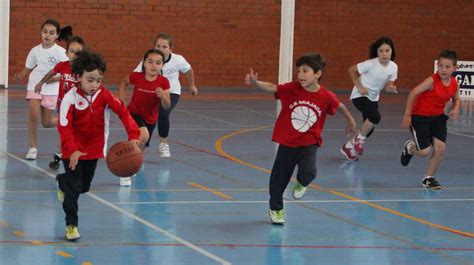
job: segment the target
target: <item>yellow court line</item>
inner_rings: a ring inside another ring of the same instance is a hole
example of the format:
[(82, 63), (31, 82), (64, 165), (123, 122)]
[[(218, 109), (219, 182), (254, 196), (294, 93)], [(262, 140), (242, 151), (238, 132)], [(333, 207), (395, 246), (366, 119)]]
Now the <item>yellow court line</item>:
[(191, 182), (188, 182), (188, 184), (196, 188), (198, 188), (207, 191), (223, 198), (229, 200), (233, 199), (234, 198), (230, 196), (220, 192), (214, 189), (209, 188), (199, 184)]
[(14, 232), (13, 230), (13, 234), (17, 236), (18, 237), (24, 237), (25, 235), (23, 231), (19, 230), (15, 230)]
[[(446, 231), (467, 237), (474, 237), (474, 234), (443, 226), (408, 215), (383, 206), (378, 205), (361, 199), (356, 198), (341, 192), (336, 191), (331, 189), (327, 189), (320, 186), (314, 184), (310, 184), (310, 187), (316, 188), (323, 191), (351, 200), (358, 202), (395, 215), (409, 219), (413, 221), (427, 225)], [(226, 135), (216, 140), (215, 144), (215, 148), (219, 154), (234, 162), (248, 166), (255, 169), (270, 173), (271, 171), (267, 169), (251, 164), (247, 162), (234, 157), (225, 152), (222, 146), (223, 142), (227, 139), (237, 135), (253, 131), (261, 130), (264, 127), (260, 127), (252, 129), (242, 129)]]
[(83, 262), (82, 265), (93, 265), (93, 263), (89, 262)]
[(74, 256), (66, 252), (62, 251), (56, 251), (55, 254), (56, 254), (63, 257), (70, 258)]
[(4, 221), (0, 221), (0, 227), (8, 227), (11, 225), (9, 223)]
[(34, 245), (39, 245), (37, 246), (45, 245), (42, 241), (38, 241), (34, 240), (33, 241), (29, 241)]

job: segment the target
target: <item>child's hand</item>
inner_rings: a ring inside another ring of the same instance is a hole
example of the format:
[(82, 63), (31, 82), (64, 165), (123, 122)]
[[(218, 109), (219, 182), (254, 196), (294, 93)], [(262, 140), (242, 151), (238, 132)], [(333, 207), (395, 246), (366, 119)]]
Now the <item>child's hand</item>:
[(404, 115), (403, 119), (401, 123), (401, 127), (404, 128), (409, 128), (407, 127), (411, 126), (412, 122), (411, 121), (411, 116)]
[(79, 151), (76, 151), (71, 154), (70, 159), (69, 167), (71, 170), (75, 170), (76, 166), (78, 163), (79, 157), (82, 156), (87, 155), (87, 153), (83, 153)]
[(349, 138), (353, 138), (357, 133), (356, 130), (356, 126), (355, 122), (352, 122), (348, 124), (346, 128), (346, 132), (347, 132)]
[(245, 84), (249, 86), (252, 86), (257, 82), (258, 78), (258, 73), (254, 73), (254, 71), (251, 67), (250, 69), (249, 72), (250, 73), (245, 76)]
[(454, 120), (456, 120), (459, 116), (459, 112), (458, 110), (454, 110), (454, 109), (449, 112), (449, 117)]
[(35, 93), (39, 94), (41, 92), (42, 88), (42, 83), (38, 83), (35, 87), (34, 92), (35, 90)]
[(389, 92), (390, 92), (394, 94), (398, 94), (397, 87), (396, 86), (392, 84), (392, 85), (389, 86)]
[(197, 87), (194, 85), (189, 87), (190, 91), (190, 92), (192, 96), (197, 96), (198, 92)]
[(164, 94), (164, 90), (160, 87), (159, 86), (156, 90), (156, 95), (158, 98), (162, 98)]
[(365, 87), (357, 87), (358, 90), (361, 95), (367, 95), (368, 93), (368, 89)]
[(20, 74), (22, 73), (15, 73), (14, 76), (14, 82), (21, 81), (24, 77), (24, 76)]

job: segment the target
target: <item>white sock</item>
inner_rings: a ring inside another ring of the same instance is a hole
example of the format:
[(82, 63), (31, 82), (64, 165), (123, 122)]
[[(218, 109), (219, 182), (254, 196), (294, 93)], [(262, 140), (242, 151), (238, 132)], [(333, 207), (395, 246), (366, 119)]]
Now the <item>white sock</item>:
[(431, 178), (433, 178), (433, 176), (425, 176), (424, 179)]
[(354, 148), (353, 139), (350, 139), (345, 145), (346, 148), (350, 149)]
[(365, 140), (366, 137), (361, 135), (360, 132), (357, 136), (357, 138), (362, 139), (360, 140)]

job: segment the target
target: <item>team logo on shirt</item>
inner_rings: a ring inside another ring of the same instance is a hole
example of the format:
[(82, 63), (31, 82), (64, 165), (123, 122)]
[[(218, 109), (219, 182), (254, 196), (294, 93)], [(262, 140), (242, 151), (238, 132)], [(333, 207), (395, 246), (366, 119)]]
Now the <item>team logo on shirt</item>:
[(387, 75), (387, 80), (390, 80), (393, 76), (394, 75), (391, 74)]
[(321, 114), (319, 107), (312, 103), (308, 101), (298, 101), (290, 105), (290, 109), (292, 109), (291, 118), (291, 122), (294, 129), (302, 133), (306, 132), (316, 123), (318, 118), (316, 112)]
[(58, 62), (56, 58), (51, 56), (49, 57), (47, 58), (49, 59), (47, 59), (49, 63), (56, 65)]
[(81, 110), (85, 110), (88, 106), (88, 101), (82, 97), (78, 96), (75, 103), (76, 109)]

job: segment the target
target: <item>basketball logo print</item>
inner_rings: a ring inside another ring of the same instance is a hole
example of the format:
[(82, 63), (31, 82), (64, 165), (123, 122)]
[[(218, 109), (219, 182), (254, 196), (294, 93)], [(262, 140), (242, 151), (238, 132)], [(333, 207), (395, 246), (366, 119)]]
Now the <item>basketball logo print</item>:
[(291, 118), (292, 124), (295, 129), (296, 130), (303, 133), (309, 130), (316, 122), (317, 121), (317, 117), (315, 113), (312, 109), (307, 106), (302, 105), (304, 106), (298, 106), (292, 110)]

